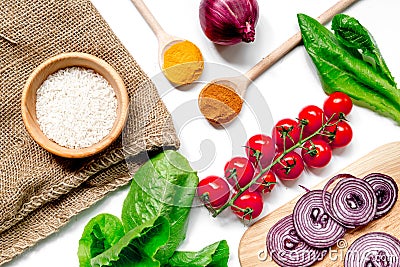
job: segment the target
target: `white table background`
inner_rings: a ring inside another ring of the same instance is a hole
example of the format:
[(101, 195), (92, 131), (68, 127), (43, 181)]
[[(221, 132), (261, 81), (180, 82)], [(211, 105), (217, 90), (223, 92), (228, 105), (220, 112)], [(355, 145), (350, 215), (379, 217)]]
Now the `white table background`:
[[(91, 0), (125, 46), (147, 74), (155, 80), (165, 103), (174, 117), (181, 142), (181, 152), (198, 168), (200, 179), (210, 174), (222, 175), (224, 163), (235, 155), (244, 155), (243, 146), (246, 138), (271, 126), (270, 115), (276, 121), (285, 117), (295, 118), (302, 107), (313, 104), (321, 106), (326, 97), (323, 91), (314, 67), (304, 48), (299, 46), (256, 80), (246, 97), (249, 104), (245, 106), (236, 123), (223, 130), (217, 130), (208, 125), (206, 121), (199, 116), (188, 120), (181, 111), (186, 109), (189, 102), (196, 115), (198, 110), (195, 102), (203, 84), (196, 84), (189, 90), (170, 90), (171, 85), (162, 82), (158, 62), (158, 44), (155, 36), (129, 0)], [(259, 0), (260, 17), (256, 29), (256, 39), (254, 43), (223, 47), (214, 46), (205, 36), (201, 30), (198, 15), (199, 0), (145, 0), (146, 3), (166, 32), (192, 41), (201, 49), (206, 63), (206, 69), (200, 81), (207, 82), (210, 77), (220, 77), (218, 68), (245, 72), (298, 30), (296, 14), (303, 13), (316, 17), (335, 3), (337, 0)], [(265, 200), (264, 216), (302, 192), (298, 184), (310, 187), (318, 183), (378, 146), (393, 141), (399, 140), (400, 128), (391, 120), (378, 115), (366, 109), (355, 106), (349, 118), (354, 134), (352, 143), (344, 149), (336, 150), (330, 164), (322, 170), (305, 172), (295, 183), (283, 185), (281, 182)], [(89, 219), (104, 211), (120, 216), (122, 204), (128, 190), (128, 186), (110, 194), (97, 204), (72, 219), (68, 225), (5, 265), (7, 267), (38, 266), (52, 266), (65, 267), (78, 266), (77, 251), (78, 243), (84, 227)], [(373, 35), (394, 77), (400, 82), (400, 51), (398, 43), (400, 20), (399, 14), (400, 4), (397, 0), (361, 0), (344, 12), (357, 18)], [(229, 266), (240, 266), (237, 252), (241, 236), (247, 228), (228, 210), (216, 219), (212, 218), (204, 207), (192, 208), (186, 240), (181, 246), (181, 250), (197, 250), (213, 242), (223, 239), (228, 241), (231, 252)], [(267, 106), (257, 108), (264, 108), (265, 113), (252, 113), (254, 107), (268, 103), (270, 114)], [(208, 151), (210, 147), (216, 149)]]

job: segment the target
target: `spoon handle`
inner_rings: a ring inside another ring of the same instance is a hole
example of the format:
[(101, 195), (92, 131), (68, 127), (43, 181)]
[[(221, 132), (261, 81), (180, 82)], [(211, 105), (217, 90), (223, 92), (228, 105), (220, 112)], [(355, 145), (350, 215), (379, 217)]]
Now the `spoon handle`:
[(166, 33), (158, 22), (145, 4), (142, 0), (131, 0), (134, 5), (139, 12), (150, 27), (159, 40), (163, 40), (167, 37), (167, 33)]
[[(259, 62), (244, 75), (251, 81), (255, 80), (259, 75), (265, 71), (280, 59), (293, 49), (300, 43), (302, 39), (301, 32), (299, 31), (280, 46)], [(348, 7), (359, 0), (341, 0), (318, 17), (317, 19), (321, 24), (325, 24), (331, 20), (335, 14), (337, 14), (343, 11)]]

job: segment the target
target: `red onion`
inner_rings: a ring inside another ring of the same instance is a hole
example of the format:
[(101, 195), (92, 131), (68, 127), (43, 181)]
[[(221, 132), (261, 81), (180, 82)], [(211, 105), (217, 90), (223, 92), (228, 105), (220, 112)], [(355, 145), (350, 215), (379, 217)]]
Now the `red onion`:
[(292, 215), (289, 215), (277, 222), (269, 231), (267, 237), (267, 249), (269, 254), (278, 265), (287, 267), (310, 266), (314, 263), (323, 259), (327, 251), (322, 249), (314, 248), (308, 245), (298, 237), (296, 230), (294, 228)]
[(372, 173), (362, 178), (366, 181), (371, 185), (374, 191), (377, 198), (377, 211), (375, 215), (374, 219), (377, 219), (385, 215), (392, 209), (396, 202), (398, 198), (398, 187), (396, 183), (393, 178), (387, 175), (379, 173)]
[(362, 236), (353, 242), (346, 253), (344, 264), (345, 267), (389, 267), (396, 267), (400, 266), (400, 241), (394, 237), (388, 234), (380, 232), (373, 232)]
[[(293, 217), (294, 227), (300, 238), (305, 241), (309, 245), (318, 248), (327, 248), (336, 244), (338, 240), (344, 236), (346, 229), (330, 217), (323, 207), (322, 194), (323, 190), (315, 190), (308, 192), (299, 199), (296, 204), (293, 211)], [(329, 193), (324, 196), (329, 203)]]
[(258, 5), (256, 0), (202, 0), (200, 4), (199, 15), (200, 23), (203, 31), (208, 38), (214, 43), (222, 45), (232, 45), (242, 42), (252, 42), (255, 38), (255, 28), (258, 18)]
[[(330, 179), (323, 189), (323, 206), (332, 218), (347, 228), (353, 228), (357, 226), (365, 225), (374, 219), (377, 209), (377, 201), (374, 190), (368, 182), (350, 175), (344, 174), (337, 175)], [(332, 192), (329, 203), (325, 200), (326, 190), (332, 183), (339, 179), (344, 179), (337, 183)]]

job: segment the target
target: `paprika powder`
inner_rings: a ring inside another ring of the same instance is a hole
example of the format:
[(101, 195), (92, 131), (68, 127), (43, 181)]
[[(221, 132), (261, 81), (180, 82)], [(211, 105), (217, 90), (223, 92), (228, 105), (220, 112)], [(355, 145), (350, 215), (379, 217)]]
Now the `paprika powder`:
[(243, 104), (243, 99), (231, 88), (227, 86), (221, 84), (213, 83), (209, 83), (201, 92), (198, 101), (199, 107), (201, 112), (210, 123), (219, 125), (220, 124), (225, 124), (229, 122), (235, 118), (240, 112)]

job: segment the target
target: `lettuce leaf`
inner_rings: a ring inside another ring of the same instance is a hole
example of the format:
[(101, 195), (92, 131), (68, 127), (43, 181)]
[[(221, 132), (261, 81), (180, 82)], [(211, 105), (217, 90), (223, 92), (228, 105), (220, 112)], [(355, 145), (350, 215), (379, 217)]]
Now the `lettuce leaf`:
[(84, 230), (79, 243), (78, 254), (80, 267), (99, 267), (103, 266), (122, 267), (197, 266), (227, 266), (229, 255), (229, 248), (225, 240), (209, 246), (198, 252), (176, 252), (177, 248), (185, 237), (188, 217), (195, 193), (198, 180), (196, 172), (192, 170), (187, 160), (181, 155), (174, 151), (165, 151), (147, 162), (137, 171), (131, 184), (130, 190), (124, 202), (122, 211), (121, 220), (112, 214), (100, 214), (89, 221)]
[(156, 258), (163, 264), (167, 262), (185, 237), (188, 217), (195, 194), (196, 187), (198, 183), (198, 178), (196, 172), (192, 170), (187, 160), (181, 155), (174, 151), (166, 151), (153, 158), (142, 166), (136, 173), (132, 182), (130, 190), (124, 202), (121, 216), (125, 231), (129, 231), (150, 220), (163, 216), (170, 222), (170, 237), (168, 241), (157, 253)]
[(110, 248), (106, 250), (102, 253), (91, 259), (91, 266), (94, 267), (110, 266), (117, 267), (133, 266), (140, 267), (160, 267), (160, 262), (154, 258), (154, 257), (159, 248), (166, 243), (169, 237), (169, 222), (164, 217), (160, 217), (153, 221), (149, 221), (129, 231), (116, 243)]
[(382, 56), (380, 51), (373, 37), (367, 29), (354, 18), (344, 14), (337, 14), (332, 21), (332, 29), (337, 39), (341, 46), (354, 56), (370, 64), (374, 69), (378, 73), (392, 85), (397, 87), (396, 83)]
[(79, 240), (78, 255), (80, 267), (91, 267), (91, 259), (102, 253), (106, 250), (110, 248), (117, 243), (120, 238), (124, 236), (125, 233), (120, 219), (114, 215), (108, 214), (100, 214), (95, 217), (91, 219), (84, 229), (81, 239)]
[[(353, 99), (355, 103), (361, 106), (367, 107), (381, 114), (391, 118), (400, 124), (400, 91), (393, 85), (393, 81), (387, 77), (383, 77), (371, 64), (355, 56), (340, 44), (345, 41), (339, 41), (335, 35), (314, 19), (304, 14), (298, 14), (298, 20), (303, 39), (304, 46), (316, 66), (324, 91), (329, 94), (338, 91), (346, 93)], [(375, 67), (382, 63), (377, 63)]]
[(227, 266), (228, 261), (229, 257), (229, 247), (226, 241), (222, 240), (208, 246), (197, 252), (182, 252), (178, 251), (173, 254), (166, 266), (169, 267), (218, 267)]

